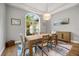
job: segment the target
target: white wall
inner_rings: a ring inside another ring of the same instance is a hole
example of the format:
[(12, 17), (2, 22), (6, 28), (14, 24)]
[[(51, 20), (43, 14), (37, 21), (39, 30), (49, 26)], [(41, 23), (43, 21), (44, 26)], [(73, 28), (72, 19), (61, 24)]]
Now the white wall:
[(5, 21), (6, 17), (5, 19), (6, 12), (5, 11), (6, 7), (5, 9), (5, 4), (1, 4), (0, 2), (0, 55), (1, 55), (5, 47), (6, 35), (6, 30), (5, 32), (6, 28), (5, 23), (6, 19)]
[[(52, 19), (51, 22), (51, 30), (61, 31), (65, 31), (72, 32), (73, 39), (72, 37), (72, 39), (76, 41), (79, 41), (79, 5), (78, 5), (74, 7), (73, 7), (58, 13), (54, 14)], [(54, 20), (62, 18), (65, 18), (66, 17), (70, 18), (70, 20), (69, 24), (65, 25), (61, 25), (53, 26), (53, 24)]]

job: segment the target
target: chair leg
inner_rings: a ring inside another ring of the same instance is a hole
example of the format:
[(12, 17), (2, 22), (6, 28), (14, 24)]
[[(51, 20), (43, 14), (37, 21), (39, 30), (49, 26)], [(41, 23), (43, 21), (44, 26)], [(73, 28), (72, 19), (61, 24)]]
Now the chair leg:
[(49, 47), (47, 42), (47, 49), (49, 53)]
[(56, 49), (56, 45), (55, 43), (55, 47)]
[(47, 45), (47, 49), (49, 53), (49, 47)]
[(42, 51), (42, 57), (43, 55), (43, 49)]
[(37, 46), (35, 46), (35, 54), (37, 51)]
[(48, 55), (42, 50), (42, 51), (45, 55), (46, 54), (47, 57)]
[(23, 47), (22, 52), (22, 56), (25, 56), (25, 49)]
[(52, 45), (52, 41), (50, 44), (51, 44), (51, 49), (53, 49)]
[(42, 57), (44, 52), (44, 55), (45, 53), (47, 57), (48, 56), (45, 52), (42, 47), (38, 46), (42, 51)]
[(48, 52), (49, 52), (49, 48), (47, 47)]

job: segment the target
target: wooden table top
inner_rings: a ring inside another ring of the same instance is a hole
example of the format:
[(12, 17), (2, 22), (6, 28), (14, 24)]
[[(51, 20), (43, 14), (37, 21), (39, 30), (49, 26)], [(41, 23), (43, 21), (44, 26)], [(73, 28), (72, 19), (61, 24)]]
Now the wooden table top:
[(43, 35), (49, 35), (47, 34), (36, 34), (38, 35), (34, 35), (26, 36), (26, 37), (28, 41), (32, 40), (36, 40), (40, 38), (42, 38)]

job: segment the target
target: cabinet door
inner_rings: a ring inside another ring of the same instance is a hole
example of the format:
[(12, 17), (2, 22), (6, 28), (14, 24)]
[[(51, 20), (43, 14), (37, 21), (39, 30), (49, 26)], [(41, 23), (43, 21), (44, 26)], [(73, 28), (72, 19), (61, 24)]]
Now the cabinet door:
[(71, 35), (70, 37), (70, 32), (63, 32), (63, 35), (64, 41), (70, 42), (71, 38), (70, 40)]
[(58, 39), (63, 40), (62, 37), (62, 32), (57, 32)]

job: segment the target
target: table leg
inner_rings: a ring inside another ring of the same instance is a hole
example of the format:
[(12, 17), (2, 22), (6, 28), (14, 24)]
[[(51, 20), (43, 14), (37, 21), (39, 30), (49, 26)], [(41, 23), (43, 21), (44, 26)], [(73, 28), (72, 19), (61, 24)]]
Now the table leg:
[(23, 50), (23, 56), (25, 56), (26, 49), (24, 47)]
[(31, 57), (33, 54), (32, 46), (32, 42), (30, 40), (29, 45), (29, 51)]
[(58, 43), (58, 39), (56, 34), (55, 44), (55, 48), (56, 47)]

